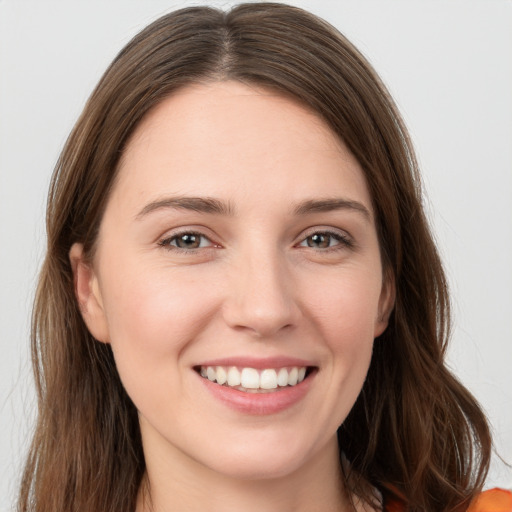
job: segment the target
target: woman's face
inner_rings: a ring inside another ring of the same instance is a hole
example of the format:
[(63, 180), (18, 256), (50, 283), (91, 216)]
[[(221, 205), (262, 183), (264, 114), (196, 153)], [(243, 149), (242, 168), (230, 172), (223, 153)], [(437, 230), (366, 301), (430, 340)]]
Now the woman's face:
[(87, 324), (97, 340), (111, 344), (121, 379), (139, 412), (146, 461), (169, 461), (242, 478), (260, 478), (285, 475), (336, 450), (336, 431), (352, 407), (362, 387), (370, 362), (374, 340), (385, 328), (393, 293), (383, 276), (371, 199), (359, 164), (323, 121), (300, 105), (273, 92), (230, 82), (185, 87), (158, 105), (137, 128), (122, 157), (119, 173), (101, 224), (97, 248), (91, 267), (83, 261), (79, 244), (70, 253), (75, 273), (77, 292)]

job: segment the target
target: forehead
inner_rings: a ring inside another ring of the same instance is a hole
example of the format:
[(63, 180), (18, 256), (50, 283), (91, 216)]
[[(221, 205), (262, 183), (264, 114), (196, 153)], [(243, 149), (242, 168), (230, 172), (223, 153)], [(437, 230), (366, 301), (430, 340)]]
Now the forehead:
[(279, 197), (301, 200), (307, 194), (329, 196), (337, 186), (357, 194), (370, 205), (370, 200), (362, 171), (357, 161), (341, 141), (320, 117), (297, 102), (270, 90), (229, 81), (187, 86), (161, 102), (144, 119), (136, 129), (122, 156), (115, 191), (117, 195), (175, 194), (216, 196), (238, 192), (252, 198), (256, 190), (265, 190), (269, 200), (273, 191)]

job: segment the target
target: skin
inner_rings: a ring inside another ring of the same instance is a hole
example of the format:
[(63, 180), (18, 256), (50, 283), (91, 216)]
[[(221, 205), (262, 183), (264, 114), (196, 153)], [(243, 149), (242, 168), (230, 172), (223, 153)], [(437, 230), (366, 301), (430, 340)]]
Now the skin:
[[(357, 399), (369, 366), (374, 339), (384, 331), (393, 302), (393, 286), (384, 278), (371, 201), (362, 170), (353, 156), (320, 118), (296, 102), (262, 89), (230, 81), (186, 87), (156, 106), (138, 126), (122, 157), (118, 178), (105, 209), (93, 262), (87, 261), (79, 243), (70, 250), (77, 296), (87, 325), (97, 341), (111, 344), (123, 384), (138, 409), (147, 467), (146, 483), (150, 493), (140, 493), (137, 511), (205, 510), (234, 511), (350, 510), (340, 474), (336, 431)], [(249, 415), (233, 409), (213, 398), (193, 367), (201, 362), (228, 356), (274, 357), (283, 356), (304, 358), (318, 369), (304, 398), (292, 406), (275, 414)], [(176, 197), (214, 198), (230, 206), (231, 213), (198, 212), (182, 208), (158, 207), (153, 203)], [(359, 206), (296, 213), (296, 206), (307, 201), (341, 199)], [(190, 231), (203, 234), (198, 248), (177, 250), (175, 235)], [(317, 233), (325, 244), (319, 246), (311, 236)]]

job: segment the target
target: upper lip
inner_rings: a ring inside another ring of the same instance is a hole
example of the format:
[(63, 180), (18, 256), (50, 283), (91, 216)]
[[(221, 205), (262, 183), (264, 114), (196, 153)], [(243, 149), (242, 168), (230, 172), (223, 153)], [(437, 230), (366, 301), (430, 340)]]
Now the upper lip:
[(249, 356), (245, 357), (239, 356), (233, 356), (231, 357), (221, 358), (205, 361), (198, 364), (197, 366), (216, 366), (249, 368), (260, 369), (264, 369), (290, 367), (310, 367), (315, 366), (312, 362), (304, 359), (286, 356), (282, 356), (263, 358), (258, 358)]

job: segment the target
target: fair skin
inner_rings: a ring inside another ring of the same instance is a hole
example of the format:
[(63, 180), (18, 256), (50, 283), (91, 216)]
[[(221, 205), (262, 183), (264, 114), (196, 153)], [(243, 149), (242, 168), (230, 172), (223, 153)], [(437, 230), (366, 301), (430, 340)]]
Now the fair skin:
[[(351, 510), (341, 479), (336, 432), (357, 399), (369, 366), (374, 339), (384, 331), (393, 301), (393, 287), (384, 279), (371, 200), (362, 171), (353, 156), (319, 117), (293, 101), (263, 89), (230, 82), (187, 86), (162, 102), (139, 124), (121, 159), (118, 178), (108, 200), (92, 262), (85, 259), (80, 243), (73, 246), (70, 253), (78, 301), (89, 329), (97, 340), (111, 345), (122, 382), (139, 412), (150, 499), (141, 492), (137, 511), (290, 511)], [(242, 383), (222, 381), (231, 367), (241, 374)], [(276, 377), (282, 369), (291, 381), (276, 386)], [(256, 375), (256, 385), (243, 378)]]

